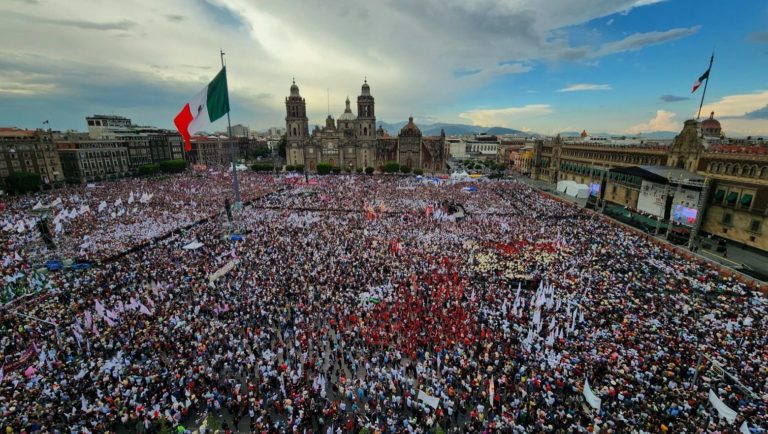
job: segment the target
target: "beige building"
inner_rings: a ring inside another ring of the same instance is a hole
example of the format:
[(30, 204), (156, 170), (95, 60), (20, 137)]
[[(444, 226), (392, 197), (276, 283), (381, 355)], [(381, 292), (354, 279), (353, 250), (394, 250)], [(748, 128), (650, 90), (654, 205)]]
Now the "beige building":
[(64, 176), (60, 160), (50, 132), (39, 130), (23, 130), (16, 128), (0, 128), (0, 185), (4, 184), (6, 176), (13, 172), (23, 171), (39, 174), (44, 185), (54, 186), (63, 182)]
[(703, 121), (686, 120), (681, 131), (671, 143), (644, 140), (590, 141), (585, 137), (569, 141), (558, 137), (537, 142), (531, 167), (531, 177), (555, 183), (564, 180), (571, 180), (583, 184), (599, 184), (602, 198), (608, 202), (624, 206), (631, 210), (637, 210), (644, 193), (649, 187), (640, 176), (633, 176), (628, 169), (634, 167), (647, 168), (663, 174), (665, 170), (659, 168), (670, 167), (667, 172), (686, 171), (696, 175), (687, 177), (702, 179), (698, 186), (688, 186), (701, 192), (700, 202), (697, 206), (701, 231), (768, 252), (768, 142), (761, 139), (730, 139), (723, 137), (721, 125), (712, 115)]

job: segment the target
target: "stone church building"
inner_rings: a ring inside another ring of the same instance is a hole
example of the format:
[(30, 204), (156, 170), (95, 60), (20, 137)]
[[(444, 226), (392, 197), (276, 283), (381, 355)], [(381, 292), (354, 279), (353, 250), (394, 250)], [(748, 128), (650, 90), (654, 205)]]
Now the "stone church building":
[(357, 98), (356, 115), (352, 110), (350, 101), (347, 97), (345, 111), (335, 120), (329, 114), (323, 127), (317, 126), (310, 132), (305, 99), (301, 97), (298, 87), (294, 81), (290, 89), (290, 95), (286, 99), (286, 127), (287, 143), (286, 156), (288, 165), (303, 165), (311, 172), (315, 171), (318, 163), (325, 163), (346, 169), (353, 169), (371, 167), (380, 170), (385, 163), (393, 161), (413, 169), (420, 168), (427, 172), (441, 172), (445, 170), (445, 161), (448, 157), (448, 151), (444, 133), (435, 137), (425, 137), (414, 123), (412, 116), (396, 137), (392, 137), (381, 128), (376, 129), (375, 102), (366, 79), (362, 86), (361, 93)]

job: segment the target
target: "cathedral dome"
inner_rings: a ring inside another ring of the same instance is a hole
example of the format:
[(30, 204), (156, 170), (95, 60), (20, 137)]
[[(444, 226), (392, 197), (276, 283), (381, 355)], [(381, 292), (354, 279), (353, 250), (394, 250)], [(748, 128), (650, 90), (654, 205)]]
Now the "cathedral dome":
[(363, 96), (370, 96), (370, 88), (368, 84), (367, 83), (367, 77), (364, 81), (364, 83), (362, 86), (361, 92)]
[(714, 118), (714, 111), (713, 111), (708, 119), (706, 119), (701, 123), (702, 129), (707, 130), (715, 130), (713, 129), (719, 130), (721, 129), (721, 125), (719, 121)]
[(401, 130), (399, 135), (407, 137), (420, 137), (422, 134), (419, 128), (414, 124), (412, 116), (409, 116), (409, 122)]
[(346, 107), (344, 113), (337, 119), (340, 121), (353, 121), (357, 118), (356, 117), (351, 110), (349, 97), (346, 100)]

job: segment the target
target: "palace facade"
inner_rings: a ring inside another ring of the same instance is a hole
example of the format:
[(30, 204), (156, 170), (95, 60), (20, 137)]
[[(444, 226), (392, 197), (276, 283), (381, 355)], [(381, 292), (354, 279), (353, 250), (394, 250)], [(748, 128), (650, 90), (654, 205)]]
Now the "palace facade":
[(701, 195), (697, 208), (702, 215), (700, 225), (701, 231), (768, 252), (768, 141), (761, 138), (731, 139), (724, 137), (720, 122), (712, 115), (700, 122), (692, 119), (685, 121), (682, 131), (670, 142), (635, 140), (591, 140), (584, 132), (580, 138), (564, 139), (558, 136), (553, 139), (536, 141), (534, 145), (534, 157), (529, 169), (532, 177), (554, 183), (565, 179), (588, 185), (598, 183), (604, 201), (637, 210), (643, 182), (640, 177), (627, 175), (630, 167), (644, 167), (659, 173), (690, 173), (689, 179), (698, 178), (703, 179), (699, 188)]

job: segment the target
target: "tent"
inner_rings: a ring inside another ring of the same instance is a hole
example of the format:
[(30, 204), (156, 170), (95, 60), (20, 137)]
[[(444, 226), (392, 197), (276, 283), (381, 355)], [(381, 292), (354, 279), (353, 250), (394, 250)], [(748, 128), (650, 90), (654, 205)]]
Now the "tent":
[(565, 192), (569, 196), (580, 199), (586, 199), (589, 195), (589, 186), (582, 184), (575, 184), (569, 186)]
[(461, 172), (453, 172), (451, 175), (451, 179), (467, 179), (469, 178), (469, 174), (465, 171)]
[(563, 193), (571, 186), (576, 185), (576, 182), (569, 180), (562, 180), (557, 183), (557, 191), (561, 193)]

